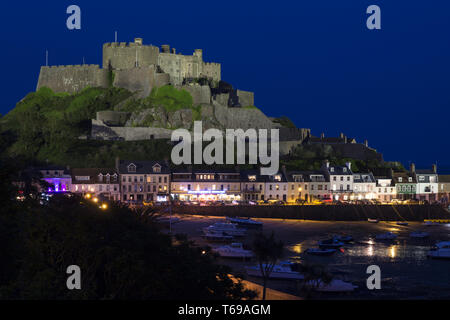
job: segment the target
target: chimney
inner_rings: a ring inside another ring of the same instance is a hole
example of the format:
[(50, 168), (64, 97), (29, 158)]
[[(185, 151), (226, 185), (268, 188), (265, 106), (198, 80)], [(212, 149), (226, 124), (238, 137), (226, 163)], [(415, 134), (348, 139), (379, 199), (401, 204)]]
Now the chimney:
[(340, 136), (341, 137), (339, 138), (344, 139), (344, 135), (341, 131)]
[(437, 173), (437, 166), (438, 165), (434, 164), (432, 166), (432, 171), (435, 173)]
[(172, 53), (172, 54), (176, 54), (176, 49), (174, 48), (171, 49)]
[(364, 142), (364, 144), (367, 148), (368, 146), (368, 142), (367, 138)]
[(411, 173), (415, 173), (415, 165), (416, 164), (412, 163), (410, 165), (410, 171)]
[(351, 162), (346, 162), (346, 165), (349, 170), (351, 170)]
[(321, 139), (324, 139), (325, 138), (325, 134), (323, 133), (321, 133)]
[(344, 143), (347, 143), (347, 136), (344, 136)]
[(329, 160), (325, 160), (324, 163), (325, 167), (328, 168), (329, 168), (330, 163)]

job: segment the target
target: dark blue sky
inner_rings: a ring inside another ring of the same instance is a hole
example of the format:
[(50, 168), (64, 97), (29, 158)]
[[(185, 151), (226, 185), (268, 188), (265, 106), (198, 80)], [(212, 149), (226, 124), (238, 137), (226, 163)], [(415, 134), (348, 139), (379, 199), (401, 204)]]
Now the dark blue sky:
[[(204, 60), (222, 63), (222, 78), (240, 89), (254, 91), (257, 106), (270, 116), (288, 115), (299, 127), (311, 128), (314, 135), (336, 136), (342, 132), (361, 141), (367, 138), (370, 145), (382, 152), (386, 160), (415, 161), (420, 168), (438, 161), (438, 168), (450, 167), (449, 131), (450, 99), (450, 2), (445, 0), (423, 1), (402, 0), (388, 1), (346, 1), (324, 0), (263, 2), (259, 1), (127, 1), (14, 1), (3, 7), (0, 12), (2, 77), (2, 95), (0, 112), (4, 114), (29, 92), (35, 90), (40, 66), (45, 63), (45, 49), (49, 50), (49, 64), (81, 64), (84, 56), (86, 63), (101, 64), (101, 43), (114, 41), (114, 30), (118, 31), (119, 42), (132, 41), (134, 37), (142, 37), (145, 44), (168, 44), (185, 54), (191, 54), (195, 48), (204, 48)], [(82, 30), (70, 32), (66, 27), (66, 7), (72, 4), (80, 5), (82, 12)], [(382, 30), (369, 31), (366, 27), (366, 8), (373, 3), (381, 7)]]

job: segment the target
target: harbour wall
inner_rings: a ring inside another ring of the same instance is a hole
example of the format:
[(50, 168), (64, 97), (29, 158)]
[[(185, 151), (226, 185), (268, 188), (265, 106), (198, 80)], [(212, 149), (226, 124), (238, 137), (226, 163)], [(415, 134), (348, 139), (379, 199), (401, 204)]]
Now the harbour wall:
[(276, 206), (265, 205), (261, 206), (193, 206), (182, 205), (173, 207), (173, 213), (194, 215), (217, 216), (237, 216), (257, 218), (299, 219), (306, 220), (329, 221), (367, 221), (368, 218), (384, 221), (421, 221), (429, 219), (450, 219), (450, 213), (438, 205), (397, 205), (393, 206), (389, 205), (298, 205)]

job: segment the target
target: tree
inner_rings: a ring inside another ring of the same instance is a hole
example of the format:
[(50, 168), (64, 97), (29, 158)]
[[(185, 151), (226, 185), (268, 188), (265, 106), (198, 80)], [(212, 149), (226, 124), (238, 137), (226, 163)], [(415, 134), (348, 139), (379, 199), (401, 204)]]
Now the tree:
[(324, 266), (317, 264), (305, 263), (301, 263), (299, 270), (304, 276), (304, 280), (303, 291), (306, 292), (306, 295), (309, 296), (311, 292), (316, 289), (322, 284), (326, 284), (330, 283), (332, 279), (332, 275), (326, 270)]
[[(40, 205), (38, 200), (31, 199), (21, 202), (14, 200), (14, 190), (9, 191), (11, 183), (8, 173), (0, 167), (0, 191), (0, 198), (5, 197), (0, 208), (0, 283), (0, 299), (56, 299), (60, 300), (83, 299), (91, 300), (110, 299), (197, 299), (201, 300), (214, 299), (242, 299), (252, 297), (252, 292), (245, 290), (240, 282), (235, 283), (228, 275), (232, 272), (229, 267), (216, 264), (213, 257), (203, 254), (201, 249), (193, 246), (188, 240), (173, 241), (171, 237), (162, 233), (151, 212), (132, 211), (122, 204), (110, 203), (108, 210), (103, 210), (89, 200), (73, 195), (55, 194), (47, 203)], [(67, 276), (66, 270), (69, 265), (80, 266), (82, 290), (67, 290), (66, 284)]]
[(273, 231), (270, 236), (267, 236), (261, 232), (257, 234), (253, 242), (253, 249), (260, 268), (263, 280), (263, 295), (262, 299), (265, 300), (266, 296), (266, 292), (267, 282), (274, 267), (278, 259), (282, 256), (283, 250), (283, 244), (281, 241), (277, 241), (274, 236)]

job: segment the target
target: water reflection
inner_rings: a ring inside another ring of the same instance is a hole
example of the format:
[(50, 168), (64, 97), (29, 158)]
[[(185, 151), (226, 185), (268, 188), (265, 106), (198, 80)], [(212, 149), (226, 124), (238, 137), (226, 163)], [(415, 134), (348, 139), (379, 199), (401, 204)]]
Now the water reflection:
[(299, 243), (297, 244), (296, 244), (288, 248), (290, 250), (297, 254), (300, 254), (302, 251), (302, 245), (303, 244)]
[(397, 247), (396, 245), (392, 245), (389, 249), (389, 254), (391, 258), (395, 258), (396, 257), (396, 253)]
[(374, 255), (374, 247), (372, 244), (368, 246), (367, 251), (367, 256), (371, 256), (370, 257)]

